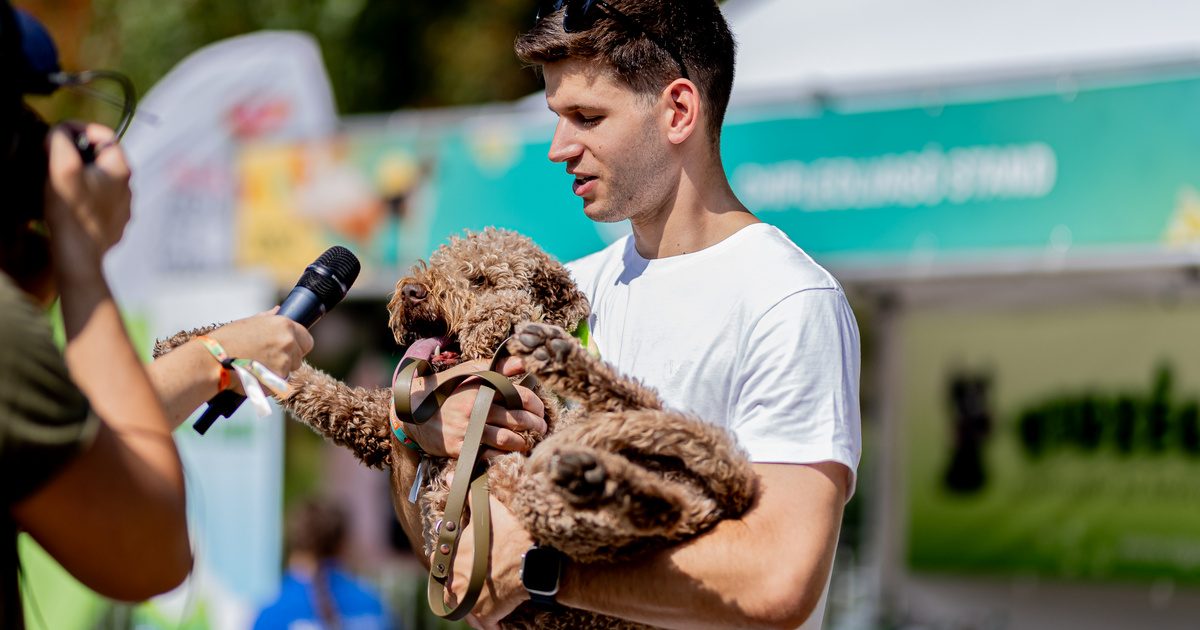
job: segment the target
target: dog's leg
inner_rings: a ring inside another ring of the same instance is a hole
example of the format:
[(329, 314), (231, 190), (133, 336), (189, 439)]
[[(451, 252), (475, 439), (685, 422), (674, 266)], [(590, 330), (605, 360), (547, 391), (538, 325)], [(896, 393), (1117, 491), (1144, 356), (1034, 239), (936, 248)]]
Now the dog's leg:
[[(292, 392), (282, 404), (293, 416), (336, 444), (351, 449), (365, 465), (375, 468), (387, 467), (391, 450), (391, 434), (388, 422), (388, 409), (391, 403), (391, 392), (387, 389), (369, 390), (362, 388), (352, 388), (303, 362), (301, 367), (292, 373), (288, 379)], [(180, 332), (168, 338), (156, 341), (152, 355), (157, 358), (175, 349), (198, 335), (207, 334), (222, 325), (214, 325)]]
[(590, 355), (577, 340), (557, 326), (529, 322), (518, 326), (508, 345), (510, 352), (522, 358), (527, 371), (537, 376), (547, 388), (570, 399), (580, 401), (587, 412), (612, 412), (633, 409), (660, 409), (662, 405), (654, 391), (632, 379), (621, 376), (610, 365)]
[(739, 517), (757, 498), (758, 478), (749, 462), (725, 431), (681, 414), (654, 410), (596, 414), (555, 434), (537, 447), (527, 464), (525, 486), (513, 501), (532, 533), (549, 544), (561, 543), (570, 547), (563, 550), (579, 560), (594, 561), (625, 555), (657, 540), (681, 540), (702, 532), (723, 518)]
[(190, 330), (179, 332), (165, 339), (160, 339), (156, 340), (152, 353), (152, 357), (156, 359), (182, 345), (196, 336), (208, 334), (224, 324), (213, 324), (208, 326)]
[(681, 507), (688, 503), (686, 490), (678, 484), (669, 482), (635, 465), (619, 455), (569, 443), (552, 443), (548, 441), (538, 448), (528, 465), (528, 473), (521, 481), (520, 491), (513, 498), (513, 508), (535, 540), (556, 547), (575, 560), (582, 562), (610, 561), (636, 550), (639, 544), (655, 540), (674, 539), (683, 514)]
[[(563, 431), (563, 435), (556, 439), (589, 446), (605, 452), (619, 454), (640, 468), (651, 471), (662, 478), (683, 483), (694, 491), (694, 500), (702, 502), (690, 512), (685, 509), (684, 523), (703, 528), (720, 518), (741, 516), (753, 503), (758, 494), (758, 477), (748, 459), (738, 446), (734, 437), (725, 430), (680, 413), (657, 410), (641, 410), (612, 414), (595, 414)], [(714, 503), (711, 509), (706, 502), (710, 500)]]
[(312, 367), (305, 362), (288, 377), (292, 392), (282, 404), (295, 417), (318, 433), (337, 444), (350, 449), (367, 467), (380, 468), (388, 467), (391, 451), (391, 431), (388, 420), (389, 407), (391, 403), (391, 392), (388, 388), (370, 389), (349, 386)]

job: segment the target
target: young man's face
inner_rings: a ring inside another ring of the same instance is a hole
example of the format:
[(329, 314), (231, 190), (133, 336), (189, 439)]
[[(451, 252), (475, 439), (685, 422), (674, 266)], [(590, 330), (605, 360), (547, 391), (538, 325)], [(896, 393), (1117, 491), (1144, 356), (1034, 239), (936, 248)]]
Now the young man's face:
[(548, 156), (551, 161), (566, 163), (567, 172), (574, 176), (572, 191), (584, 200), (584, 213), (594, 221), (613, 222), (631, 218), (648, 217), (664, 211), (680, 174), (663, 127), (669, 117), (659, 103), (637, 93), (594, 64), (576, 59), (567, 59), (543, 65), (548, 106), (559, 118)]

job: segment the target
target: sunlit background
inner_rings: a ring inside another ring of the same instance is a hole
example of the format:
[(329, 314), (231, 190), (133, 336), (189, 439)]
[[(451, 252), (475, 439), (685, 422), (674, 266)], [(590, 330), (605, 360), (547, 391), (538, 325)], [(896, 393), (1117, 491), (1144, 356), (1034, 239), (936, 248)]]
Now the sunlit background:
[[(723, 159), (736, 193), (761, 219), (779, 226), (845, 284), (863, 332), (864, 459), (840, 540), (825, 625), (840, 629), (1194, 628), (1200, 606), (1200, 12), (1190, 1), (1024, 0), (985, 3), (956, 0), (728, 0), (723, 5), (740, 45), (734, 95), (723, 136)], [(331, 244), (350, 246), (365, 267), (346, 301), (316, 326), (312, 363), (357, 386), (384, 387), (400, 354), (386, 326), (385, 300), (406, 268), (452, 235), (490, 225), (520, 230), (563, 261), (591, 253), (629, 230), (586, 220), (561, 168), (545, 159), (553, 126), (535, 72), (516, 61), (510, 44), (535, 14), (528, 0), (270, 0), (243, 3), (213, 0), (18, 0), (53, 31), (66, 69), (113, 68), (132, 76), (143, 100), (124, 144), (136, 171), (134, 222), (106, 264), (136, 340), (147, 349), (155, 336), (264, 311), (286, 294), (305, 265)], [(421, 570), (394, 522), (385, 472), (367, 469), (296, 422), (241, 413), (200, 438), (185, 425), (177, 434), (188, 470), (198, 570), (178, 591), (134, 608), (92, 596), (24, 540), (26, 615), (30, 628), (241, 628), (274, 595), (283, 564), (282, 537), (285, 510), (311, 496), (336, 498), (352, 516), (346, 565), (376, 586), (402, 628), (445, 627), (426, 611)], [(96, 100), (65, 93), (33, 104), (48, 117), (116, 121), (118, 112)]]

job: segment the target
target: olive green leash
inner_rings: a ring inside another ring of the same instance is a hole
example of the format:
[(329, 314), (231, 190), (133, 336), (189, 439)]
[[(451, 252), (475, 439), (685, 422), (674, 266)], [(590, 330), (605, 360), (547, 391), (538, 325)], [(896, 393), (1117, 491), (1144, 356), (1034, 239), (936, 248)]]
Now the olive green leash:
[[(393, 401), (395, 414), (392, 418), (392, 428), (401, 442), (410, 442), (401, 429), (402, 420), (420, 425), (428, 421), (461, 383), (471, 377), (480, 377), (482, 384), (474, 402), (443, 517), (436, 526), (437, 541), (431, 563), (427, 591), (430, 608), (437, 616), (452, 620), (460, 620), (469, 613), (477, 601), (487, 577), (491, 538), (490, 511), (486, 462), (477, 461), (490, 406), (499, 392), (503, 406), (510, 410), (523, 408), (520, 396), (512, 382), (495, 369), (507, 353), (502, 343), (488, 369), (455, 376), (440, 385), (414, 410), (411, 403), (411, 387), (414, 376), (432, 373), (432, 368), (428, 361), (410, 358), (404, 359), (398, 367), (393, 380)], [(446, 604), (445, 591), (453, 571), (453, 559), (456, 554), (469, 494), (472, 507), (470, 519), (474, 538), (474, 550), (467, 592), (454, 608)], [(419, 475), (414, 484), (422, 483)]]

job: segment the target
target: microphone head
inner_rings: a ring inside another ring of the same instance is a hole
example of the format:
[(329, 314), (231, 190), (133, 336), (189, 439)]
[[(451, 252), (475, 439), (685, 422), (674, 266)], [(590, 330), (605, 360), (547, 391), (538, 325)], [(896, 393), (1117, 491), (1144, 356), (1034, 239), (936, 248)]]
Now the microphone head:
[(333, 246), (327, 250), (313, 263), (306, 268), (296, 286), (305, 288), (313, 292), (321, 302), (326, 312), (330, 310), (343, 299), (360, 272), (361, 265), (355, 255), (345, 247)]

